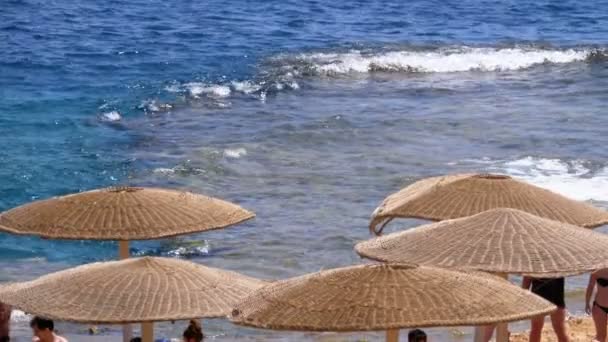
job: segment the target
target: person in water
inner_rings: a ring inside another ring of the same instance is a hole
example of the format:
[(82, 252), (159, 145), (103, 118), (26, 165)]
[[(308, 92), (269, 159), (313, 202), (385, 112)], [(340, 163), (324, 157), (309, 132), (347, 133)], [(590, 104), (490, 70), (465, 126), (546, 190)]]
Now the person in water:
[[(586, 292), (585, 301), (586, 306), (585, 311), (589, 314), (591, 314), (595, 325), (596, 333), (595, 340), (599, 342), (606, 342), (607, 332), (607, 325), (608, 321), (607, 317), (608, 313), (608, 267), (597, 271), (591, 274), (589, 280)], [(594, 288), (597, 288), (593, 301), (591, 301)]]
[[(559, 342), (569, 342), (565, 321), (566, 317), (566, 310), (564, 298), (565, 286), (565, 278), (539, 278), (523, 277), (522, 288), (529, 289), (535, 294), (556, 305), (558, 309), (550, 314), (553, 329), (557, 336)], [(540, 342), (545, 319), (545, 316), (539, 316), (532, 319), (529, 342)]]
[(202, 332), (202, 329), (199, 322), (196, 320), (190, 320), (189, 326), (186, 329), (183, 334), (183, 341), (186, 342), (200, 342), (203, 340), (204, 336)]
[(34, 342), (68, 342), (68, 340), (63, 337), (56, 335), (54, 331), (54, 323), (52, 320), (43, 318), (41, 317), (35, 316), (30, 323), (34, 336), (32, 340)]
[(9, 305), (0, 302), (0, 342), (10, 342), (10, 320), (12, 309)]

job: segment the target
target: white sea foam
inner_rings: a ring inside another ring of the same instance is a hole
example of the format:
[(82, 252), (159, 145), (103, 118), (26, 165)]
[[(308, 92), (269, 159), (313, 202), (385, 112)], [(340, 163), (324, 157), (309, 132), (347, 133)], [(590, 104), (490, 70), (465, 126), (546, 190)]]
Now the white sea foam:
[(193, 82), (182, 85), (188, 92), (191, 96), (196, 98), (202, 95), (208, 95), (206, 96), (221, 98), (230, 96), (231, 92), (230, 87), (222, 85), (211, 85), (203, 83), (196, 82)]
[(177, 93), (181, 91), (182, 89), (182, 88), (179, 84), (175, 83), (165, 87), (164, 89), (169, 92), (173, 93)]
[(104, 113), (103, 113), (99, 115), (99, 119), (104, 122), (115, 122), (121, 120), (122, 116), (121, 115), (118, 111), (112, 111)]
[(157, 168), (153, 170), (153, 173), (157, 174), (166, 175), (171, 175), (175, 174), (175, 170), (171, 168)]
[(377, 72), (418, 73), (450, 73), (471, 71), (480, 72), (511, 71), (526, 69), (543, 64), (562, 64), (592, 60), (593, 55), (606, 55), (606, 50), (587, 48), (568, 49), (525, 47), (502, 48), (490, 47), (471, 47), (461, 46), (448, 48), (424, 49), (409, 48), (389, 51), (383, 50), (368, 51), (352, 50), (347, 52), (333, 53), (322, 52), (295, 54), (280, 54), (270, 59), (268, 63), (262, 65), (263, 69), (259, 76), (249, 80), (231, 81), (216, 83), (198, 81), (185, 83), (173, 83), (165, 87), (166, 92), (183, 94), (195, 99), (208, 98), (215, 100), (226, 98), (236, 94), (255, 94), (263, 103), (267, 96), (277, 91), (298, 90), (303, 77), (314, 76), (340, 76), (354, 74)]
[(178, 165), (172, 168), (155, 168), (152, 173), (164, 176), (183, 175), (188, 175), (201, 174), (205, 173), (205, 170), (200, 168), (192, 167), (188, 165)]
[(518, 70), (545, 63), (567, 63), (585, 60), (592, 51), (571, 49), (563, 50), (555, 50), (524, 48), (475, 48), (462, 47), (450, 49), (444, 49), (429, 51), (396, 51), (373, 54), (368, 54), (357, 50), (346, 53), (322, 53), (302, 54), (295, 58), (301, 62), (309, 63), (311, 68), (322, 74), (332, 74), (365, 73), (374, 71), (430, 73), (435, 72), (491, 71)]
[(504, 173), (571, 198), (584, 201), (588, 200), (592, 200), (600, 202), (608, 202), (608, 167), (604, 166), (596, 170), (591, 170), (585, 161), (577, 160), (568, 162), (558, 159), (526, 157), (525, 158), (509, 161), (491, 161), (486, 159), (478, 161), (489, 171)]
[(142, 109), (147, 112), (153, 112), (168, 111), (174, 107), (170, 104), (166, 103), (161, 103), (156, 100), (145, 100), (140, 104), (139, 108)]
[(10, 318), (11, 322), (28, 322), (30, 319), (31, 321), (31, 315), (29, 315), (22, 311), (18, 310), (14, 310), (11, 312), (11, 316)]
[(231, 84), (235, 91), (244, 93), (245, 94), (249, 94), (254, 93), (260, 90), (261, 89), (261, 85), (255, 83), (250, 81), (243, 81), (239, 82), (234, 80)]
[(234, 149), (225, 149), (224, 152), (224, 156), (225, 156), (229, 158), (239, 158), (247, 155), (247, 150), (243, 148), (238, 148)]

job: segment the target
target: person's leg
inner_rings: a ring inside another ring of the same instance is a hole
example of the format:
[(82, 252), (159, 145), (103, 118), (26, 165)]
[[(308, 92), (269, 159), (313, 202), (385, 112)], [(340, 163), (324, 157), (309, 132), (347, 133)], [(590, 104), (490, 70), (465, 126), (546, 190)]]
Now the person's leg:
[(607, 314), (600, 308), (594, 304), (592, 308), (592, 315), (595, 326), (596, 332), (596, 341), (601, 342), (606, 342), (607, 318)]
[(485, 342), (489, 342), (493, 336), (496, 325), (487, 325), (482, 328), (483, 334), (483, 341)]
[(560, 308), (551, 314), (551, 319), (553, 328), (556, 335), (558, 339), (558, 342), (569, 342), (569, 338), (567, 330), (565, 318), (566, 318), (566, 308)]
[(539, 342), (541, 341), (541, 337), (542, 331), (544, 324), (545, 316), (536, 316), (538, 317), (534, 317), (531, 321), (531, 326), (529, 342)]

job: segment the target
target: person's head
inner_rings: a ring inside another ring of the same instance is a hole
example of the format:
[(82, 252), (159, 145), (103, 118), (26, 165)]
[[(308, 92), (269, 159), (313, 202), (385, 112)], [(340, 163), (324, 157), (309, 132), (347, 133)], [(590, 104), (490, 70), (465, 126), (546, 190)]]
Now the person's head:
[(134, 337), (130, 339), (130, 342), (142, 342), (142, 341), (141, 337)]
[(427, 340), (427, 336), (425, 332), (419, 329), (414, 329), (416, 330), (411, 330), (408, 334), (408, 342), (426, 342)]
[(201, 342), (203, 339), (203, 335), (201, 327), (197, 320), (191, 320), (188, 327), (186, 329), (183, 334), (183, 336), (184, 342)]
[(53, 333), (54, 329), (54, 323), (52, 320), (43, 318), (36, 315), (30, 322), (30, 326), (33, 332), (33, 335), (41, 339), (42, 339), (49, 335)]

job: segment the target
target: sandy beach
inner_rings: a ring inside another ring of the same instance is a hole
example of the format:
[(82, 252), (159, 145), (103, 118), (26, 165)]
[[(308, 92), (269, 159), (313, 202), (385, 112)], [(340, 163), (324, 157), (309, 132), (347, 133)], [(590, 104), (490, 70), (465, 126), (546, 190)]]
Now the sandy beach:
[[(568, 320), (569, 334), (571, 341), (592, 341), (595, 335), (595, 330), (593, 320), (589, 317), (572, 317)], [(544, 342), (555, 342), (557, 339), (551, 328), (551, 324), (547, 322), (543, 331), (542, 340)], [(527, 332), (525, 333), (519, 333), (512, 335), (510, 340), (514, 342), (524, 342), (529, 340)]]

